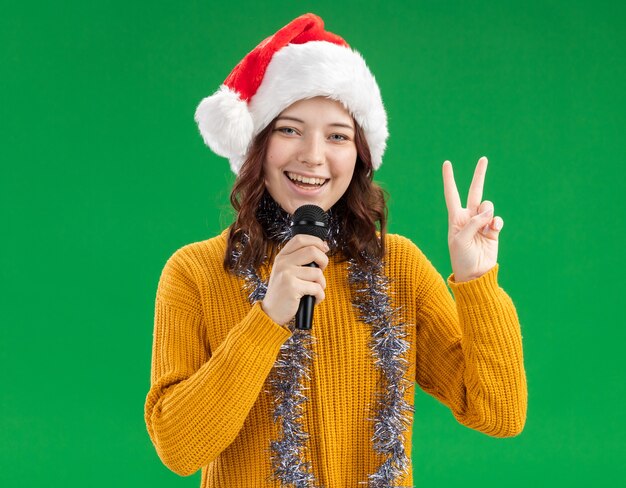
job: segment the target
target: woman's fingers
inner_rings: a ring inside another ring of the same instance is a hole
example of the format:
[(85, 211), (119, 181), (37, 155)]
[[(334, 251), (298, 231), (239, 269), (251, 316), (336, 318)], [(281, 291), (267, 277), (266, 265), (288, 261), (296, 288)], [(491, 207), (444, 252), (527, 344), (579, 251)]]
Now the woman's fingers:
[(316, 300), (314, 305), (318, 304), (325, 299), (325, 293), (324, 289), (325, 285), (323, 286), (318, 282), (303, 280), (299, 280), (299, 282), (293, 289), (298, 291), (295, 298), (298, 302), (303, 297), (307, 295), (314, 296)]
[(495, 212), (495, 208), (493, 202), (488, 200), (486, 200), (479, 204), (477, 208), (477, 213), (482, 213), (490, 209), (491, 209), (491, 213), (494, 214)]
[[(482, 198), (486, 173), (488, 164), (487, 158), (483, 156), (478, 160), (468, 194), (466, 207), (471, 213), (471, 217), (482, 211), (479, 208)], [(454, 177), (452, 165), (449, 161), (445, 161), (442, 168), (444, 187), (444, 193), (449, 219), (450, 221), (456, 213), (463, 209), (462, 205)]]
[(286, 243), (282, 249), (280, 253), (284, 255), (287, 255), (292, 253), (303, 247), (309, 246), (313, 246), (318, 248), (324, 253), (329, 251), (329, 248), (327, 244), (319, 238), (315, 236), (304, 234), (300, 234), (295, 236)]
[(326, 287), (326, 280), (324, 275), (322, 269), (318, 268), (302, 266), (298, 266), (294, 271), (294, 276), (299, 279), (303, 281), (312, 282), (317, 282), (324, 290)]
[(295, 263), (302, 266), (315, 261), (317, 265), (324, 269), (328, 263), (328, 258), (326, 254), (329, 250), (328, 245), (318, 237), (309, 235), (301, 234), (293, 237), (283, 248), (277, 256)]
[[(323, 271), (328, 264), (328, 256), (324, 253), (328, 252), (328, 246), (319, 238), (307, 235), (296, 235), (288, 242), (275, 257), (268, 283), (268, 287), (261, 306), (268, 316), (281, 325), (288, 323), (295, 315), (302, 297), (308, 295), (315, 297), (316, 304), (324, 300), (326, 283)], [(306, 266), (313, 262), (319, 267), (312, 267)]]
[[(275, 262), (290, 264), (300, 266), (304, 266), (314, 261), (321, 269), (325, 269), (328, 264), (328, 256), (326, 255), (327, 249), (321, 244), (325, 244), (319, 238), (312, 236), (306, 236), (315, 240), (305, 239), (299, 239), (289, 250), (286, 245), (276, 257)], [(298, 237), (296, 235), (288, 244)]]
[(489, 226), (491, 221), (493, 220), (494, 208), (492, 202), (485, 201), (478, 209), (478, 213), (469, 219), (460, 230), (456, 236), (462, 242), (468, 242), (472, 241), (477, 233), (485, 231), (487, 226)]
[(497, 238), (498, 234), (502, 230), (504, 223), (501, 217), (498, 216), (493, 218), (491, 222), (481, 229), (482, 234), (493, 239)]
[(468, 194), (467, 204), (467, 208), (473, 212), (478, 208), (481, 203), (483, 193), (485, 177), (487, 169), (488, 162), (487, 158), (483, 156), (478, 160)]
[(442, 168), (444, 191), (444, 195), (449, 217), (450, 220), (456, 212), (461, 208), (461, 203), (454, 177), (451, 161), (445, 161)]

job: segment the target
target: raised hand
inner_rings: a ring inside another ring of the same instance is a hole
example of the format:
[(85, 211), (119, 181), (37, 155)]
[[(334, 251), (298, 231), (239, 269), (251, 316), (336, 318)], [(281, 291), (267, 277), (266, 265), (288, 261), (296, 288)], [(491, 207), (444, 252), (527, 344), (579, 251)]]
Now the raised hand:
[(503, 225), (503, 220), (499, 217), (494, 217), (494, 204), (489, 200), (482, 201), (483, 188), (488, 161), (486, 157), (481, 157), (478, 161), (468, 195), (466, 209), (462, 206), (454, 178), (451, 161), (445, 161), (442, 167), (445, 199), (448, 212), (448, 241), (452, 268), (455, 282), (467, 281), (480, 277), (496, 265), (498, 249), (498, 237)]

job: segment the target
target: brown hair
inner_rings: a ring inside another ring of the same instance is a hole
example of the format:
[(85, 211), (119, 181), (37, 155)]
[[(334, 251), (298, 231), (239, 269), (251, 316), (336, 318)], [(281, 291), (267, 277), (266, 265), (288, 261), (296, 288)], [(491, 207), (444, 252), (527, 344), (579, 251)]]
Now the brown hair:
[[(333, 211), (337, 217), (341, 229), (339, 247), (346, 259), (354, 259), (359, 264), (366, 264), (366, 257), (382, 259), (385, 251), (385, 241), (387, 218), (386, 193), (380, 186), (373, 182), (373, 172), (369, 147), (362, 128), (355, 121), (355, 141), (357, 156), (353, 177), (345, 193), (333, 207)], [(230, 202), (237, 214), (235, 222), (231, 225), (224, 260), (224, 269), (232, 271), (252, 266), (256, 268), (261, 264), (266, 256), (272, 256), (277, 244), (271, 240), (257, 218), (257, 210), (266, 193), (263, 171), (263, 163), (266, 156), (269, 139), (275, 124), (275, 119), (253, 139), (250, 150), (233, 186), (230, 197)], [(238, 259), (233, 258), (236, 250), (239, 255)]]

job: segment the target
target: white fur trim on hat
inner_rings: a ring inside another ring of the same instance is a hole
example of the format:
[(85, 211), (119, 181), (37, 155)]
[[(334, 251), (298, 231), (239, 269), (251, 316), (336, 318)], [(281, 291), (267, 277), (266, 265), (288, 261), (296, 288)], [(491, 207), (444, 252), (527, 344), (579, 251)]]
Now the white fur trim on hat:
[(219, 89), (212, 95), (203, 99), (197, 107), (194, 118), (206, 145), (210, 147), (215, 153), (229, 159), (233, 172), (238, 173), (247, 152), (248, 146), (253, 137), (253, 121), (246, 102), (242, 101), (237, 93), (226, 86), (222, 84)]

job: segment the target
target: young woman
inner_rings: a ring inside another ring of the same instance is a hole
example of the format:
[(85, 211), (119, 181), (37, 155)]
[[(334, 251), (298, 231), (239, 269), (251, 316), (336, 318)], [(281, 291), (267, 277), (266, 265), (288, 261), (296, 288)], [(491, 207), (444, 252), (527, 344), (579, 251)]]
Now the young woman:
[[(376, 82), (361, 57), (339, 37), (324, 30), (321, 18), (307, 13), (262, 42), (238, 64), (217, 92), (201, 101), (195, 115), (205, 142), (217, 153), (228, 158), (237, 178), (230, 198), (237, 213), (235, 222), (217, 237), (181, 247), (168, 259), (160, 278), (156, 299), (151, 385), (146, 401), (145, 419), (150, 437), (162, 461), (173, 471), (186, 476), (202, 469), (202, 487), (299, 487), (412, 486), (411, 440), (415, 383), (446, 405), (461, 424), (498, 438), (521, 433), (526, 419), (527, 394), (519, 323), (513, 302), (497, 283), (497, 248), (502, 219), (493, 216), (493, 203), (481, 200), (487, 159), (479, 159), (466, 208), (461, 205), (449, 161), (443, 165), (444, 192), (449, 215), (449, 243), (453, 274), (446, 280), (453, 293), (423, 253), (409, 239), (386, 233), (386, 207), (383, 192), (373, 181), (373, 172), (381, 165), (387, 137), (386, 117)], [(311, 235), (291, 235), (291, 215), (304, 204), (316, 204), (329, 214), (329, 234), (326, 241)], [(303, 295), (315, 296), (314, 324), (311, 330), (296, 329), (293, 319)]]

